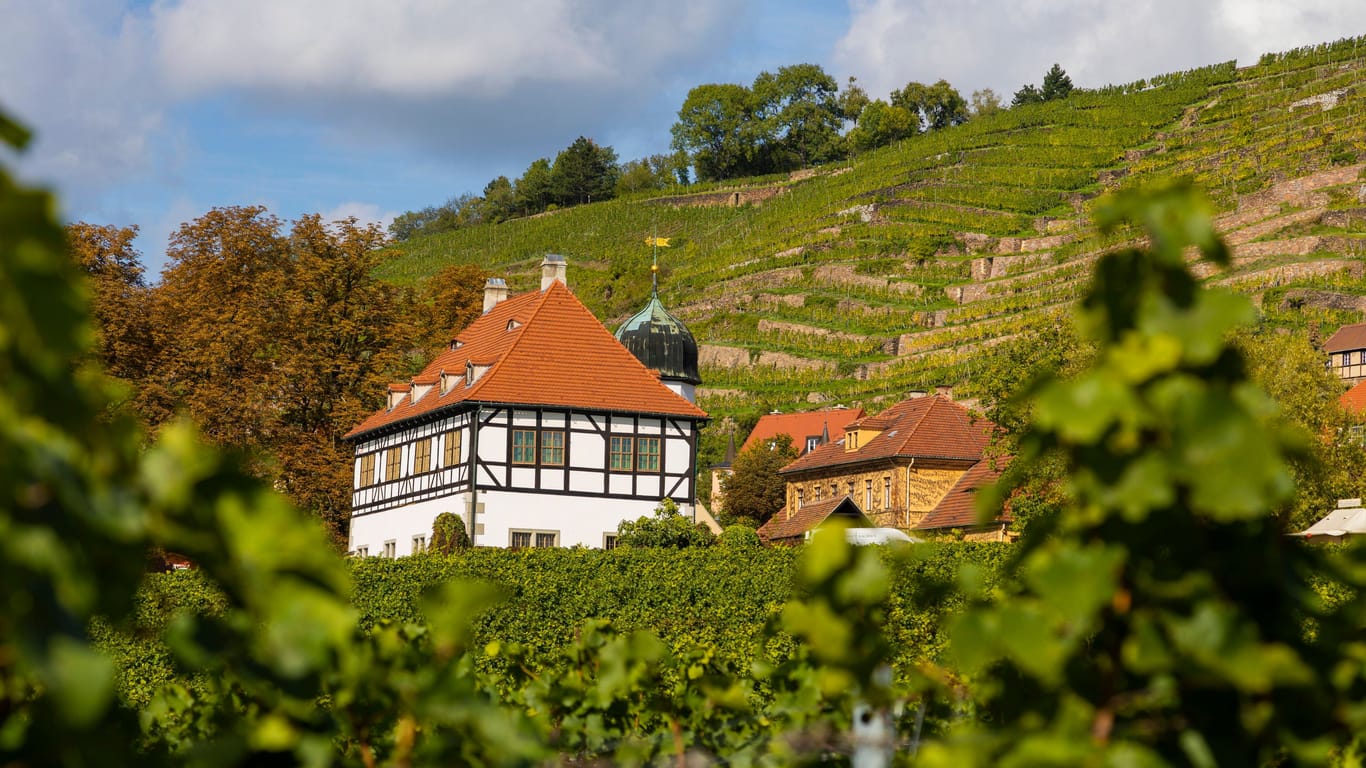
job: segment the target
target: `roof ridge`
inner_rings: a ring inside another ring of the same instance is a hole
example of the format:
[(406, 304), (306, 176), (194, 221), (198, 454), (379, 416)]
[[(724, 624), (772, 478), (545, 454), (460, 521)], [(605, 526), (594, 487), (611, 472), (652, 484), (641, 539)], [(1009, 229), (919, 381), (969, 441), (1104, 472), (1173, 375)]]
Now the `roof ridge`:
[(529, 327), (545, 306), (552, 290), (558, 285), (564, 285), (558, 281), (554, 281), (548, 288), (540, 292), (541, 296), (535, 303), (535, 307), (531, 314), (524, 323), (506, 332), (516, 332), (517, 336), (490, 368), (469, 391), (467, 398), (474, 398), (481, 389), (488, 383), (514, 352), (524, 337), (524, 329)]

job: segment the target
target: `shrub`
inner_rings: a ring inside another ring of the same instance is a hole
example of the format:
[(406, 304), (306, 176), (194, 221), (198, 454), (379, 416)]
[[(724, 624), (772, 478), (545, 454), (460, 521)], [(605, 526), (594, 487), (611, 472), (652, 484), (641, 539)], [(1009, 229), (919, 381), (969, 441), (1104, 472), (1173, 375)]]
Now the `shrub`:
[(717, 544), (723, 548), (737, 550), (758, 548), (762, 546), (761, 540), (754, 528), (740, 524), (734, 524), (726, 527), (717, 538)]
[(449, 555), (457, 551), (462, 551), (469, 548), (471, 544), (463, 519), (453, 513), (444, 512), (437, 515), (433, 523), (430, 550), (443, 555)]

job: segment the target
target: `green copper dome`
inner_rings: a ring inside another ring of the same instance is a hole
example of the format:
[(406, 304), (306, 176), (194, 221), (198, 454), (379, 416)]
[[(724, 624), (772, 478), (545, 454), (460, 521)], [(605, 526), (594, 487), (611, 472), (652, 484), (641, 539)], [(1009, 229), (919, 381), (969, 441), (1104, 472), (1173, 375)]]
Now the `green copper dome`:
[(659, 370), (662, 380), (680, 380), (693, 385), (702, 383), (698, 371), (698, 347), (692, 335), (685, 325), (664, 308), (655, 291), (646, 307), (624, 323), (616, 332), (616, 338), (648, 368)]

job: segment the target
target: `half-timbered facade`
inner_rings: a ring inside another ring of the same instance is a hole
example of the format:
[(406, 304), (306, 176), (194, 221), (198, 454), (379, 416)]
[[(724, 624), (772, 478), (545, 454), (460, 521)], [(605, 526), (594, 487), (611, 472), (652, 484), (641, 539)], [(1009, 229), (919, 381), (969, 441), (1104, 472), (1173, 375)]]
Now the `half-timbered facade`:
[(1324, 349), (1328, 356), (1328, 366), (1331, 371), (1349, 385), (1354, 385), (1366, 381), (1366, 323), (1358, 323), (1343, 326), (1325, 342)]
[(424, 548), (436, 515), (449, 511), (462, 516), (476, 546), (611, 546), (620, 521), (650, 514), (665, 496), (675, 500), (686, 515), (693, 511), (697, 432), (707, 417), (692, 402), (675, 392), (612, 336), (564, 285), (564, 261), (547, 258), (541, 291), (508, 298), (500, 279), (486, 287), (485, 312), (412, 382), (390, 386), (388, 406), (372, 415), (348, 435), (355, 447), (351, 549), (358, 555), (406, 555)]

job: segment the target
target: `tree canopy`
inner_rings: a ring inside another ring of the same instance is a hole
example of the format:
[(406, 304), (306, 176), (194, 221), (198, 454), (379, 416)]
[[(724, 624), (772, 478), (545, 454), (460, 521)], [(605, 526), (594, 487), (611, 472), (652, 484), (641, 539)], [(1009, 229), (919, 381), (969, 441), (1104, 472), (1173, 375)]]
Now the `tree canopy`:
[(737, 455), (732, 465), (732, 474), (722, 480), (724, 520), (728, 523), (745, 522), (757, 528), (784, 506), (786, 497), (785, 480), (777, 473), (798, 456), (790, 435), (780, 434), (768, 440), (757, 443)]
[(1070, 78), (1056, 62), (1046, 73), (1041, 87), (1037, 87), (1032, 84), (1026, 84), (1013, 95), (1012, 106), (1019, 106), (1024, 104), (1039, 103), (1066, 98), (1074, 88)]
[(923, 130), (937, 130), (966, 122), (969, 116), (966, 100), (946, 81), (941, 79), (932, 85), (913, 82), (891, 93), (891, 104), (904, 109), (915, 116)]

